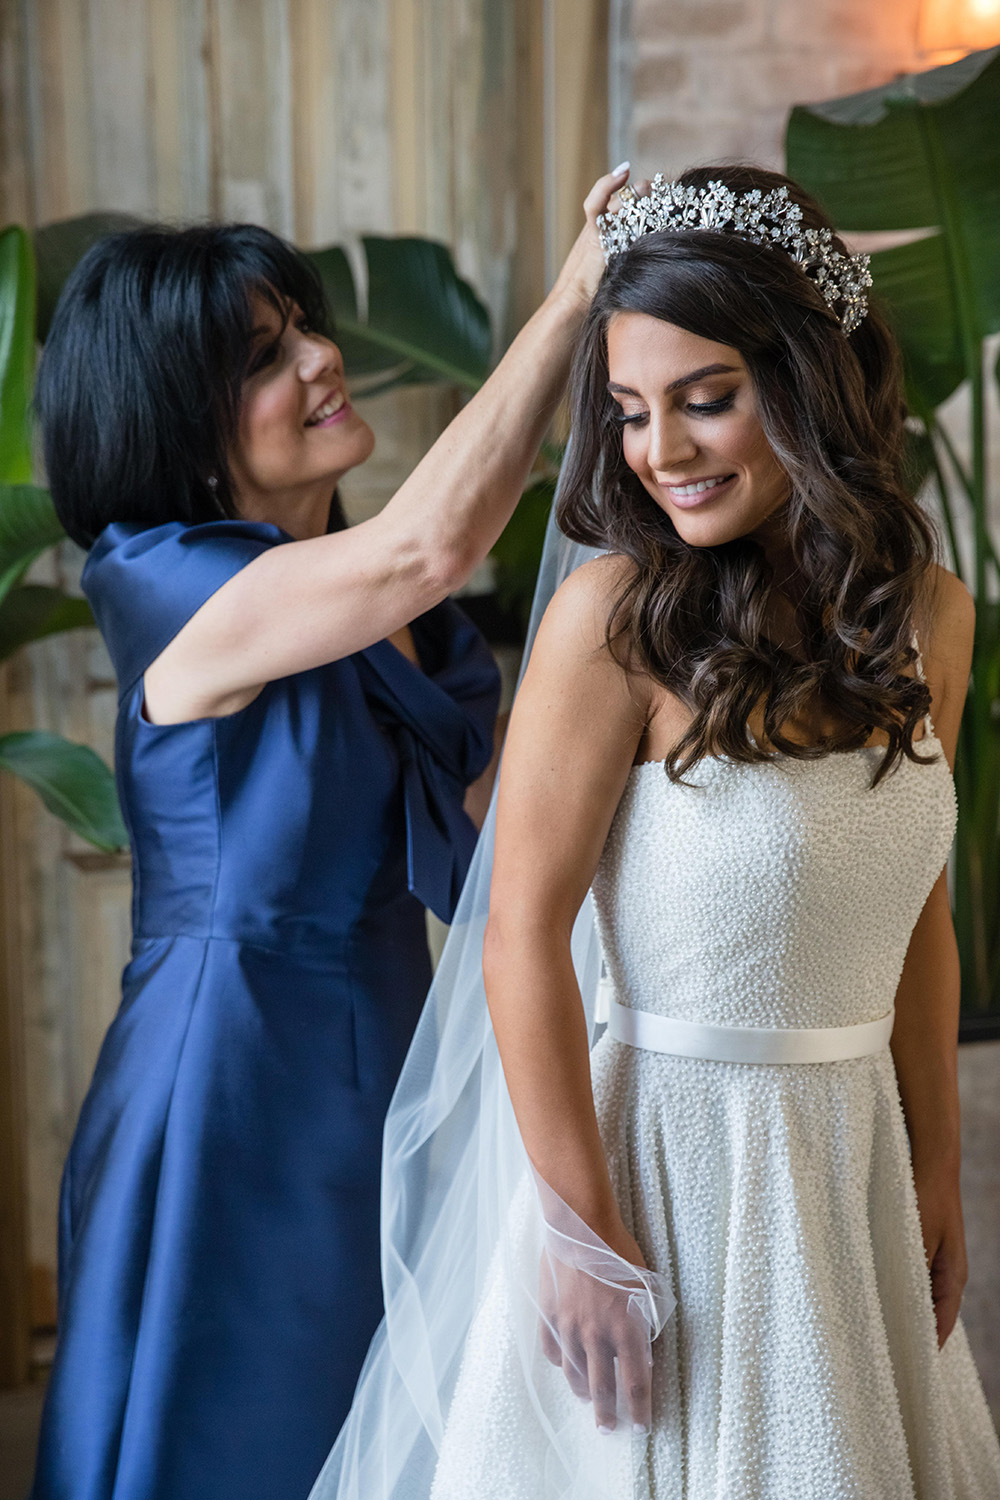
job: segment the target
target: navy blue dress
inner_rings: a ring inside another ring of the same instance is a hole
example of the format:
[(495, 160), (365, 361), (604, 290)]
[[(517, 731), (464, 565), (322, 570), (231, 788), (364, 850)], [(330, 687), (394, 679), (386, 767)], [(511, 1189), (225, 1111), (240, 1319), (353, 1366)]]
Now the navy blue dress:
[(383, 1118), (430, 981), (423, 906), (450, 918), (476, 837), (461, 807), (464, 789), (489, 763), (499, 680), (485, 642), (453, 604), (440, 605), (412, 626), (422, 672), (386, 641), (330, 665), (270, 683), (250, 706), (229, 717), (156, 727), (143, 717), (143, 672), (206, 599), (245, 564), (289, 537), (268, 523), (220, 522), (144, 529), (115, 523), (101, 535), (86, 564), (84, 586), (115, 664), (121, 691), (116, 747), (117, 775), (134, 856), (133, 948), (119, 1012), (106, 1037), (64, 1172), (60, 1229), (60, 1333), (43, 1423), (34, 1498), (46, 1500), (304, 1500), (347, 1412), (368, 1342), (381, 1317), (378, 1218)]

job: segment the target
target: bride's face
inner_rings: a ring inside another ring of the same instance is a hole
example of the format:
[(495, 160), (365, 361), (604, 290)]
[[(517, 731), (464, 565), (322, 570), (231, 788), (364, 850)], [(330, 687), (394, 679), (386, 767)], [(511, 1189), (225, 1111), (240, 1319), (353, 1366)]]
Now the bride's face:
[(620, 409), (624, 458), (658, 506), (669, 516), (681, 538), (693, 546), (713, 546), (757, 532), (788, 498), (790, 485), (767, 440), (758, 416), (752, 380), (737, 349), (713, 342), (649, 315), (627, 312), (614, 315), (608, 329), (609, 390)]

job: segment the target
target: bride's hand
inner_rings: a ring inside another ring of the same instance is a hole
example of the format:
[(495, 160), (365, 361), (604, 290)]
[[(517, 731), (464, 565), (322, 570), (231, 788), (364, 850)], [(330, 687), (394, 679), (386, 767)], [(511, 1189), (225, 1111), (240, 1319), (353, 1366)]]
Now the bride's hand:
[[(628, 180), (629, 164), (625, 162), (619, 170), (605, 175), (597, 181), (584, 202), (585, 224), (564, 262), (551, 295), (556, 298), (567, 297), (580, 303), (584, 309), (588, 307), (605, 267), (604, 255), (598, 240), (596, 223), (598, 216), (619, 206), (615, 196)], [(648, 184), (638, 182), (634, 187), (639, 195), (648, 189)]]
[(963, 1222), (957, 1170), (923, 1169), (918, 1162), (915, 1168), (915, 1182), (923, 1237), (931, 1281), (931, 1288), (939, 1347), (943, 1347), (956, 1324), (968, 1272)]
[[(636, 1308), (632, 1295), (647, 1296), (644, 1285), (637, 1276), (633, 1284), (609, 1285), (597, 1276), (564, 1263), (543, 1251), (540, 1280), (541, 1333), (544, 1352), (551, 1363), (562, 1368), (572, 1391), (581, 1399), (593, 1402), (596, 1426), (604, 1433), (616, 1429), (619, 1405), (627, 1406), (634, 1431), (648, 1432), (651, 1424), (651, 1329)], [(608, 1242), (614, 1252), (630, 1265), (646, 1267), (640, 1247), (621, 1225)]]

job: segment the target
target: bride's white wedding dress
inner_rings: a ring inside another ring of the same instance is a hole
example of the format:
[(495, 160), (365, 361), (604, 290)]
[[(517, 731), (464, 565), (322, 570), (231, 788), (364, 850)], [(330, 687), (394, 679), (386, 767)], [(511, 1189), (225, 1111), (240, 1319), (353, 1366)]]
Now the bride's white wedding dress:
[[(678, 1306), (653, 1348), (653, 1430), (649, 1440), (598, 1437), (591, 1408), (572, 1397), (561, 1372), (538, 1356), (528, 1381), (512, 1326), (507, 1273), (498, 1260), (472, 1327), (440, 1452), (432, 1500), (537, 1500), (547, 1447), (528, 1389), (543, 1391), (546, 1409), (579, 1426), (580, 1451), (617, 1455), (622, 1494), (676, 1500), (1000, 1500), (1000, 1450), (961, 1323), (939, 1353), (904, 1123), (889, 1049), (833, 1062), (748, 1063), (673, 1055), (620, 1042), (608, 1031), (593, 1051), (594, 1088), (603, 1139), (624, 1217), (651, 1267), (669, 1276)], [(604, 949), (618, 1003), (630, 1009), (726, 1028), (843, 1028), (875, 1021), (890, 1011), (912, 929), (948, 854), (955, 822), (954, 788), (938, 742), (928, 733), (917, 748), (939, 758), (928, 766), (905, 762), (872, 790), (878, 749), (748, 766), (717, 759), (702, 762), (677, 786), (656, 762), (633, 768), (592, 886)]]

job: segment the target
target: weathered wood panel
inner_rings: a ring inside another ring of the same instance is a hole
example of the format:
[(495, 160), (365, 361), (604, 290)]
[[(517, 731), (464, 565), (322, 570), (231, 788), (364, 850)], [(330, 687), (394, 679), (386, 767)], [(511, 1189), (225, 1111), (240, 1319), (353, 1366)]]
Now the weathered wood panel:
[[(429, 233), (451, 244), (461, 268), (487, 299), (503, 344), (539, 302), (559, 251), (575, 230), (583, 184), (606, 166), (601, 49), (607, 0), (12, 0), (0, 6), (0, 176), (5, 218), (38, 225), (94, 209), (117, 209), (167, 221), (223, 217), (256, 220), (306, 246), (342, 241), (365, 231)], [(19, 1196), (15, 1169), (28, 1168), (27, 1231), (39, 1319), (52, 1299), (58, 1174), (103, 1031), (113, 1013), (128, 942), (128, 875), (121, 862), (95, 860), (42, 810), (24, 787), (3, 791), (6, 870), (0, 919), (10, 938), (8, 1012), (24, 1058), (25, 1088), (0, 1027), (0, 1048), (17, 1096), (6, 1133), (0, 1127), (0, 1191)], [(9, 668), (3, 727), (48, 726), (110, 754), (115, 695), (110, 665), (96, 635), (78, 635), (33, 646)], [(358, 519), (379, 507), (428, 448), (455, 409), (455, 393), (410, 389), (365, 403), (378, 440), (375, 457), (344, 486), (348, 513)], [(20, 1330), (0, 1383), (24, 1364), (24, 1277), (15, 1256), (0, 1266), (0, 1324), (11, 1313)], [(44, 565), (47, 576), (76, 577), (81, 558), (69, 544)], [(12, 1302), (14, 1281), (22, 1290), (20, 1310)]]

